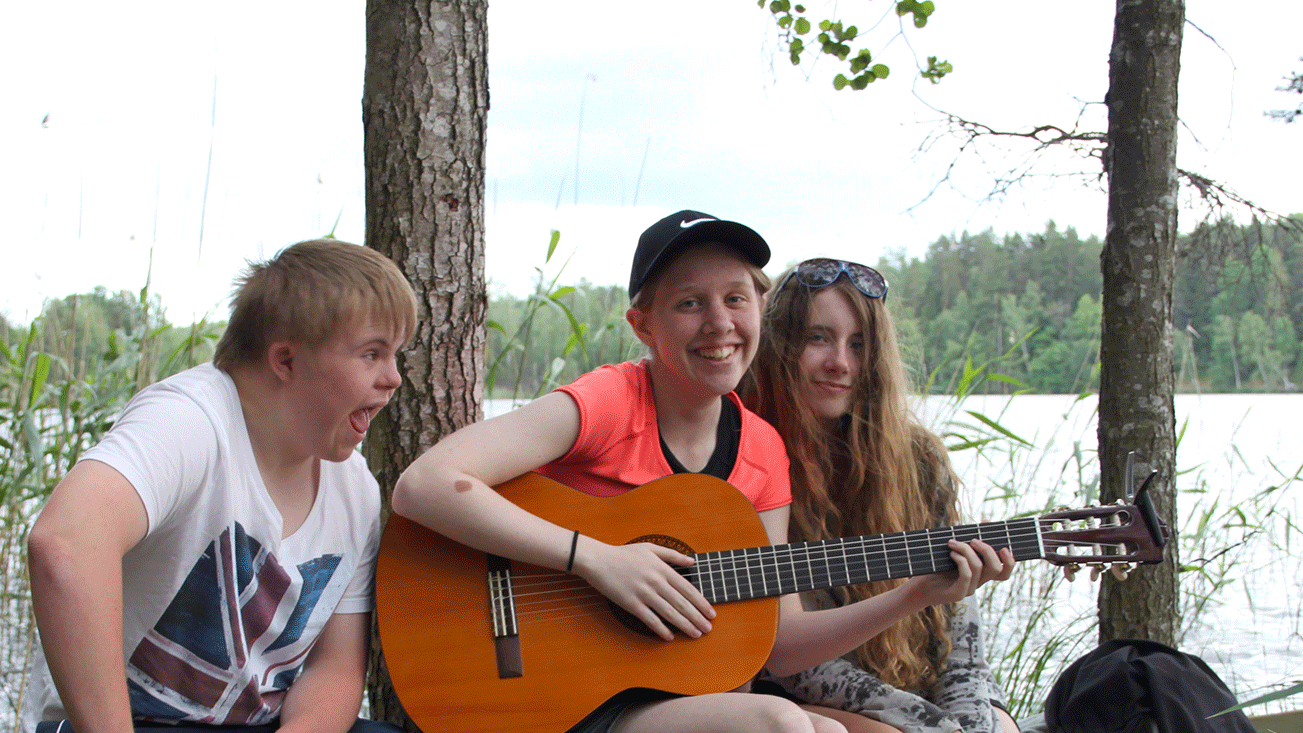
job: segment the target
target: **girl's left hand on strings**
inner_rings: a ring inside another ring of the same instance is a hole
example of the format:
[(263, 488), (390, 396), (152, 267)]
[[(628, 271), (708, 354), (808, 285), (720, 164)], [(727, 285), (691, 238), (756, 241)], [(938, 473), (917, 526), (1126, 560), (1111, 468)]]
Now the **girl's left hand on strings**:
[(957, 602), (973, 594), (985, 583), (993, 580), (1006, 581), (1011, 575), (1015, 562), (1011, 550), (1003, 548), (998, 552), (987, 543), (977, 540), (966, 543), (951, 539), (948, 544), (951, 551), (950, 556), (958, 566), (956, 570), (913, 578), (910, 582), (927, 600), (926, 605)]

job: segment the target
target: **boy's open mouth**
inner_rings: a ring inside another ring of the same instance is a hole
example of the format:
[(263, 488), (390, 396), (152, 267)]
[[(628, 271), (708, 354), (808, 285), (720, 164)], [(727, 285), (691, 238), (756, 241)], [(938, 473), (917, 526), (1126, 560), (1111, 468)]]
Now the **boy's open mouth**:
[(351, 426), (358, 434), (365, 435), (375, 411), (368, 408), (363, 408), (352, 413), (349, 417), (349, 421)]

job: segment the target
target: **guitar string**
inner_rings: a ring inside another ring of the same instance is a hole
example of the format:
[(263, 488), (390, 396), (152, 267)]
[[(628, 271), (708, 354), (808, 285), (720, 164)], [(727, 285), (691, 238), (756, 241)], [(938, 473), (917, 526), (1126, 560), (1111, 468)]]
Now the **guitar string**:
[[(844, 559), (860, 562), (874, 562), (894, 570), (904, 563), (909, 566), (916, 560), (931, 562), (949, 557), (949, 546), (935, 543), (934, 539), (977, 538), (983, 534), (979, 529), (996, 530), (1000, 524), (962, 525), (957, 527), (839, 540), (830, 540), (700, 553), (696, 564), (684, 570), (691, 573), (732, 571), (745, 567), (763, 567), (765, 563), (811, 561), (826, 564), (830, 559), (829, 550), (847, 555)], [(1057, 550), (1064, 547), (1110, 547), (1107, 543), (1101, 546), (1090, 542), (1038, 538), (1035, 526), (1021, 526), (1016, 529), (995, 532), (1005, 535), (1011, 550), (1016, 553), (1031, 553), (1019, 559), (1039, 556), (1041, 545)], [(528, 577), (548, 583), (572, 577), (559, 573), (518, 576), (514, 581), (518, 587), (529, 586), (523, 579)]]
[[(900, 538), (882, 540), (876, 539), (869, 541), (847, 542), (831, 541), (804, 543), (774, 547), (752, 548), (698, 554), (696, 565), (684, 569), (686, 574), (698, 576), (705, 574), (733, 574), (745, 569), (780, 570), (783, 563), (811, 563), (827, 567), (833, 565), (843, 571), (850, 565), (873, 563), (891, 572), (916, 560), (924, 567), (942, 565), (948, 570), (949, 547), (941, 544), (909, 547), (909, 542)], [(568, 575), (557, 572), (513, 577), (513, 584), (522, 596), (540, 593), (539, 587), (553, 586), (585, 585)], [(1014, 552), (1036, 550), (1038, 555), (1026, 555), (1023, 559), (1039, 556), (1040, 542), (1028, 542), (1028, 537), (1018, 537), (1009, 546)], [(1050, 539), (1044, 543), (1047, 548), (1081, 547), (1084, 543)], [(910, 558), (910, 562), (883, 556), (902, 548)], [(830, 550), (841, 551), (844, 557), (837, 557)], [(886, 550), (870, 547), (875, 544), (883, 544)]]
[[(885, 557), (890, 552), (903, 548), (909, 557), (906, 564), (918, 559), (926, 567), (938, 568), (937, 562), (949, 563), (949, 549), (946, 545), (932, 544), (910, 546), (912, 540), (923, 538), (946, 538), (962, 534), (960, 529), (975, 530), (980, 525), (962, 525), (955, 528), (944, 528), (892, 535), (790, 544), (785, 546), (750, 548), (698, 554), (698, 562), (684, 571), (689, 575), (695, 576), (703, 592), (711, 591), (715, 602), (730, 600), (729, 587), (725, 588), (723, 595), (714, 592), (714, 586), (719, 582), (736, 587), (740, 577), (745, 576), (750, 583), (751, 570), (759, 568), (764, 584), (772, 579), (778, 594), (785, 592), (779, 579), (783, 575), (781, 565), (787, 562), (789, 572), (799, 572), (794, 564), (805, 563), (807, 572), (819, 565), (824, 565), (823, 572), (809, 572), (809, 587), (824, 587), (832, 577), (848, 577), (854, 582), (862, 582), (856, 571), (862, 563), (865, 567), (874, 560), (868, 552), (856, 553), (858, 549), (880, 544), (883, 548), (870, 551), (884, 556), (876, 558), (879, 566), (885, 566), (888, 571), (902, 568), (902, 562)], [(545, 615), (550, 622), (571, 616), (546, 615), (605, 603), (605, 599), (583, 581), (566, 574), (546, 573), (513, 578), (516, 590), (552, 586), (550, 590), (537, 590), (516, 593), (514, 597), (519, 617)], [(1033, 526), (1011, 530), (1012, 523), (1003, 527), (1012, 550), (1034, 548), (1037, 553), (1020, 559), (1039, 557), (1040, 540), (1035, 538), (1035, 520), (1024, 520), (1033, 522)], [(1042, 543), (1048, 548), (1081, 547), (1088, 543), (1049, 538)], [(829, 557), (829, 548), (842, 552), (842, 557)], [(986, 529), (1000, 528), (999, 522), (980, 526)], [(536, 601), (522, 600), (532, 596), (544, 596)], [(558, 594), (579, 593), (578, 599)]]
[[(925, 537), (932, 540), (932, 535), (946, 539), (966, 533), (944, 529), (915, 533), (835, 540), (770, 547), (750, 548), (699, 554), (697, 565), (684, 570), (700, 575), (704, 567), (704, 572), (733, 572), (743, 567), (763, 567), (765, 563), (804, 561), (825, 564), (829, 563), (828, 549), (866, 555), (862, 558), (854, 556), (843, 558), (855, 561), (871, 562), (875, 559), (890, 570), (900, 567), (901, 559), (888, 557), (872, 558), (872, 554), (885, 555), (904, 548), (909, 565), (914, 559), (925, 560), (929, 563), (949, 557), (948, 546), (936, 544), (911, 545), (911, 539)], [(1038, 556), (1041, 542), (1035, 538), (1035, 527), (1008, 532), (1009, 546), (1014, 552), (1036, 550), (1034, 554), (1024, 558)], [(1043, 543), (1048, 548), (1059, 549), (1065, 547), (1097, 547), (1094, 543), (1049, 539)], [(532, 577), (549, 582), (570, 577), (562, 574), (539, 574)], [(520, 576), (515, 581), (519, 587), (525, 576)], [(974, 529), (975, 525), (970, 525), (959, 529)], [(881, 544), (882, 549), (870, 547)], [(872, 548), (865, 553), (862, 548)]]

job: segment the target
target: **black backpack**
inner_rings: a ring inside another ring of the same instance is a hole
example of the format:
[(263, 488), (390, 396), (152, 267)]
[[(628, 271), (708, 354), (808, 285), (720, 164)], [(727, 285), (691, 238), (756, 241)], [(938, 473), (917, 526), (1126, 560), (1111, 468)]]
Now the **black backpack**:
[(1242, 709), (1211, 718), (1214, 714), (1238, 704), (1236, 699), (1219, 677), (1199, 658), (1149, 640), (1114, 640), (1103, 644), (1071, 664), (1054, 683), (1048, 695), (1045, 711), (1046, 724), (1050, 733), (1256, 733)]

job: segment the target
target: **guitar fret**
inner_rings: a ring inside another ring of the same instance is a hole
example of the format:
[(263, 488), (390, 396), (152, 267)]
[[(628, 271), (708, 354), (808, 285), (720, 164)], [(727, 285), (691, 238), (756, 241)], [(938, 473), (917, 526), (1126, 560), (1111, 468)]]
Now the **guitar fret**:
[(736, 563), (733, 559), (735, 551), (722, 551), (717, 554), (718, 560), (716, 578), (715, 582), (718, 589), (717, 594), (726, 603), (729, 599), (729, 577), (730, 569), (734, 567)]
[[(748, 594), (747, 598), (761, 598), (760, 591), (756, 587), (756, 572), (754, 572), (754, 564), (748, 561), (747, 568), (747, 590)], [(760, 561), (760, 555), (761, 549), (756, 547), (756, 559)]]
[(776, 587), (776, 594), (781, 595), (785, 592), (783, 583), (782, 558), (781, 551), (777, 548), (772, 548), (770, 551), (773, 563), (773, 567), (774, 583)]
[(1042, 523), (1037, 519), (1032, 521), (1034, 525), (1038, 557), (1046, 557), (1046, 552), (1044, 542)]
[(721, 577), (718, 579), (723, 583), (724, 589), (724, 600), (737, 600), (736, 596), (737, 580), (737, 552), (730, 552), (728, 555), (728, 561), (726, 566), (722, 570)]
[(812, 560), (812, 554), (810, 547), (812, 543), (808, 542), (805, 543), (806, 553), (805, 557), (807, 574), (806, 581), (806, 590), (814, 586), (815, 576), (814, 566)]
[(832, 567), (829, 559), (828, 546), (830, 543), (826, 540), (819, 542), (821, 557), (823, 565), (823, 576), (824, 581), (831, 585), (832, 572)]
[(709, 590), (708, 597), (712, 599), (712, 603), (719, 602), (719, 597), (717, 579), (718, 553), (706, 553), (705, 558), (706, 587), (704, 590)]
[(751, 573), (749, 557), (751, 550), (744, 550), (741, 554), (740, 562), (741, 562), (740, 573), (737, 579), (736, 596), (739, 600), (744, 599), (754, 598), (753, 581)]
[(788, 571), (786, 575), (793, 582), (790, 590), (784, 592), (783, 585), (783, 573), (779, 574), (779, 586), (780, 594), (794, 591), (796, 587), (794, 581), (795, 568), (793, 563), (792, 554), (790, 548), (785, 552)]
[(851, 585), (851, 559), (846, 554), (846, 543), (842, 542), (837, 544), (842, 550), (842, 578), (846, 581), (846, 585)]

